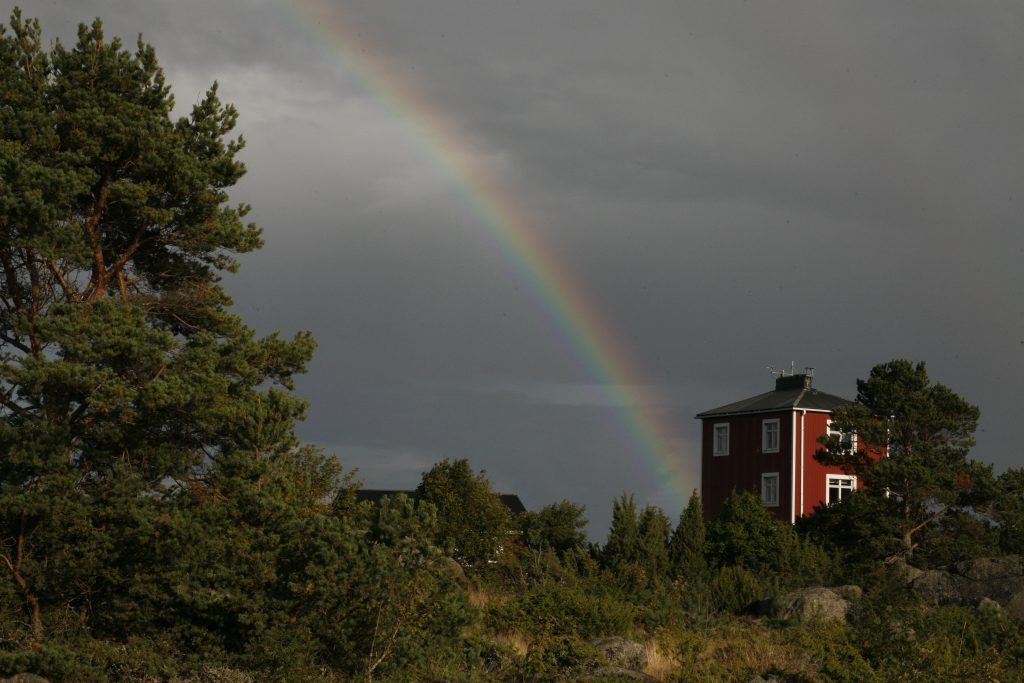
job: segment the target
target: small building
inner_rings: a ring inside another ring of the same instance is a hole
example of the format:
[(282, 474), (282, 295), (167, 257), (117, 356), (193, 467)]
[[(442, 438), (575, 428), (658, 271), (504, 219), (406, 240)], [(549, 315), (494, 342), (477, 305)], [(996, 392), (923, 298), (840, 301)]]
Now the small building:
[[(821, 448), (817, 438), (830, 433), (833, 409), (853, 403), (847, 399), (820, 391), (813, 387), (813, 370), (808, 368), (804, 373), (784, 374), (776, 378), (774, 390), (699, 413), (696, 417), (702, 421), (701, 458), (702, 465), (701, 494), (706, 519), (711, 519), (720, 512), (726, 499), (735, 491), (749, 491), (759, 495), (766, 506), (778, 519), (794, 523), (797, 517), (811, 513), (815, 505), (836, 501), (857, 488), (857, 478), (834, 467), (825, 467), (814, 459), (815, 452)], [(855, 437), (836, 433), (852, 448), (856, 447)]]

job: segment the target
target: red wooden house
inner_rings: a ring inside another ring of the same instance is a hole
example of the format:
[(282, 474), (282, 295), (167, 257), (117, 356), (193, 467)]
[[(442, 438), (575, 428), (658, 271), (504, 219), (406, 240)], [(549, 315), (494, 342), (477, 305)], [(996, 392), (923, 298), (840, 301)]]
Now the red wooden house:
[[(706, 518), (711, 519), (719, 513), (725, 500), (735, 491), (750, 491), (760, 495), (765, 505), (780, 520), (794, 522), (798, 516), (809, 514), (818, 503), (836, 501), (857, 487), (857, 477), (843, 473), (839, 468), (822, 466), (812, 457), (820, 447), (816, 439), (830, 432), (830, 419), (835, 408), (851, 404), (849, 400), (813, 388), (813, 370), (808, 369), (803, 373), (776, 377), (775, 390), (700, 413), (695, 418), (702, 420), (702, 499)], [(839, 435), (854, 445), (853, 436)]]

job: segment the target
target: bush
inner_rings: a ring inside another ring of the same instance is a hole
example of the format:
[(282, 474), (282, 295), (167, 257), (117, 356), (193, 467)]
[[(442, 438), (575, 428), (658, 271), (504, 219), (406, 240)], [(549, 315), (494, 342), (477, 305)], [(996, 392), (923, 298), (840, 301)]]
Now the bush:
[(754, 604), (764, 599), (768, 593), (768, 588), (760, 578), (742, 566), (726, 566), (719, 570), (709, 583), (708, 590), (713, 606), (719, 611), (737, 613), (748, 609)]
[(602, 590), (594, 584), (568, 584), (549, 582), (533, 588), (504, 605), (491, 608), (485, 618), (488, 628), (497, 633), (514, 631), (526, 634), (530, 638), (547, 638), (555, 636), (573, 636), (584, 639), (604, 635), (621, 635), (632, 632), (637, 614), (637, 608), (619, 596)]

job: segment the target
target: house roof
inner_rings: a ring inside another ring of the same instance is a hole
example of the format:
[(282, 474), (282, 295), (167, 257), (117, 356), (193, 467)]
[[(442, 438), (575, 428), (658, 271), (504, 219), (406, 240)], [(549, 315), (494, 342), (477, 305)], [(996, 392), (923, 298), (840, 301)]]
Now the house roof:
[(850, 400), (812, 388), (811, 376), (797, 375), (778, 378), (776, 385), (776, 390), (768, 392), (702, 412), (696, 415), (697, 419), (751, 413), (772, 412), (801, 409), (830, 411), (838, 407), (853, 404)]
[[(411, 490), (390, 490), (368, 489), (358, 489), (356, 492), (356, 502), (371, 502), (376, 505), (385, 497), (395, 496), (399, 494), (404, 494), (410, 498), (415, 498), (415, 491)], [(509, 511), (514, 515), (527, 511), (524, 505), (516, 494), (498, 494), (501, 501)]]

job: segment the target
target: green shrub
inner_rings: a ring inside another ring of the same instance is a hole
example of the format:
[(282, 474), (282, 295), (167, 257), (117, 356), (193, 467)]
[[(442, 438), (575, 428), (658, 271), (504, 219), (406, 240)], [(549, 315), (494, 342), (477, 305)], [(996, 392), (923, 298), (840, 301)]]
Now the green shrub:
[(486, 616), (486, 624), (495, 632), (521, 632), (529, 638), (560, 636), (571, 636), (587, 638), (603, 635), (622, 635), (632, 631), (637, 616), (637, 608), (617, 595), (602, 590), (592, 584), (568, 584), (549, 582), (531, 589), (504, 605), (491, 608)]
[(532, 645), (526, 656), (522, 673), (527, 677), (533, 679), (540, 677), (545, 679), (569, 675), (576, 681), (579, 672), (595, 667), (604, 658), (599, 651), (570, 636), (554, 636), (537, 641)]
[(752, 604), (764, 599), (768, 592), (767, 586), (760, 578), (744, 567), (738, 566), (728, 566), (720, 568), (709, 583), (708, 588), (712, 604), (718, 611), (735, 613), (748, 609)]

